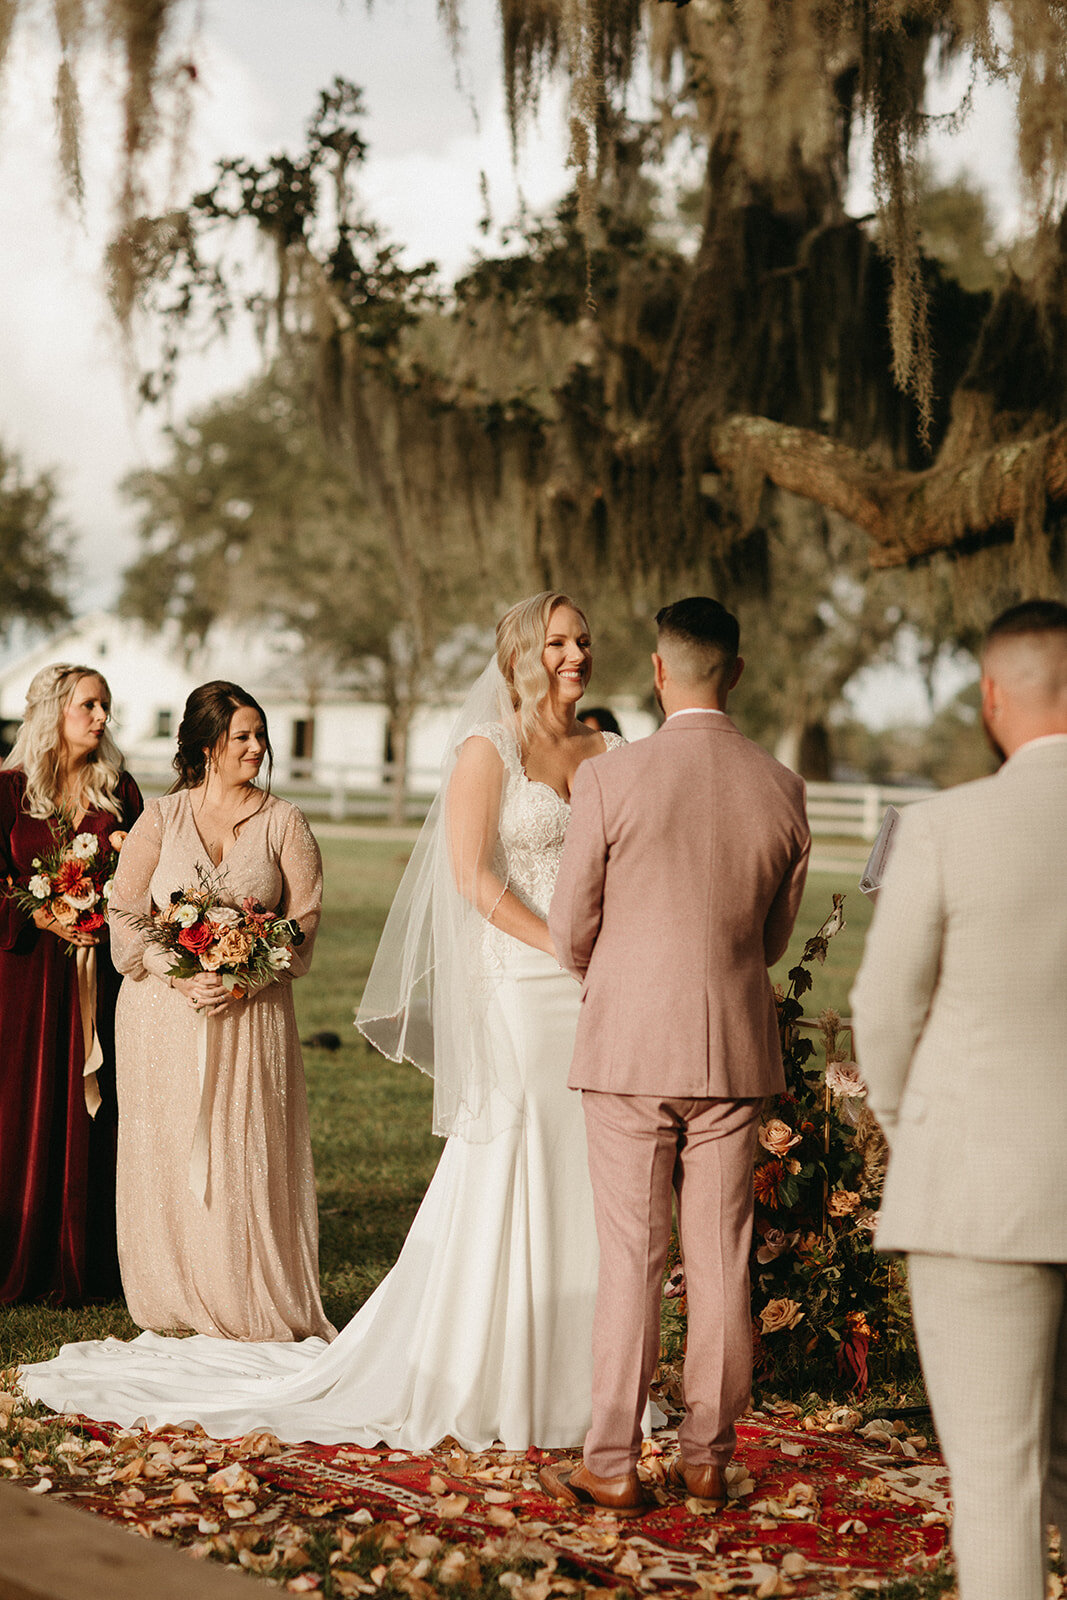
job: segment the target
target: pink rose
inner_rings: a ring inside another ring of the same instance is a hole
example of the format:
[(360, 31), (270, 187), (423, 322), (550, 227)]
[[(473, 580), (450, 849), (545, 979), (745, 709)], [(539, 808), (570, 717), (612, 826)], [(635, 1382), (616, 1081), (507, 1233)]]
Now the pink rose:
[(798, 1236), (796, 1232), (788, 1233), (776, 1228), (771, 1228), (766, 1231), (756, 1253), (756, 1259), (759, 1264), (765, 1265), (781, 1256), (796, 1243)]
[(801, 1135), (797, 1133), (782, 1119), (773, 1118), (761, 1124), (758, 1135), (760, 1145), (778, 1158), (784, 1157), (788, 1150), (801, 1141)]
[(826, 1084), (833, 1094), (839, 1097), (856, 1098), (866, 1097), (867, 1089), (861, 1077), (857, 1063), (851, 1060), (833, 1061), (827, 1064), (825, 1079)]

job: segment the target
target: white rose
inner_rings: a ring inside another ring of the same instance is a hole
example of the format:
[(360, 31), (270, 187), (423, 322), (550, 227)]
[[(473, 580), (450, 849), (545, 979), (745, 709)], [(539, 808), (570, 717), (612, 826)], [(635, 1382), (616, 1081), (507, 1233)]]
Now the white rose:
[(89, 860), (98, 852), (98, 841), (95, 835), (91, 833), (85, 832), (77, 835), (74, 839), (71, 846), (71, 853), (76, 859)]
[(276, 947), (269, 950), (267, 956), (270, 965), (274, 970), (279, 971), (289, 968), (291, 961), (291, 950), (287, 947)]
[(50, 895), (50, 885), (48, 879), (41, 875), (36, 875), (29, 880), (28, 887), (28, 892), (38, 899), (43, 901), (48, 899)]
[(181, 903), (176, 908), (172, 918), (183, 928), (187, 928), (196, 923), (200, 916), (200, 912), (198, 908), (187, 903)]
[(235, 927), (241, 922), (241, 914), (234, 908), (223, 905), (219, 905), (212, 908), (206, 918), (217, 927)]
[(865, 1097), (868, 1091), (855, 1061), (832, 1061), (826, 1068), (825, 1081), (832, 1094), (839, 1097), (858, 1098)]
[(107, 880), (103, 886), (102, 894), (105, 901), (107, 903), (110, 899), (114, 881), (113, 877)]

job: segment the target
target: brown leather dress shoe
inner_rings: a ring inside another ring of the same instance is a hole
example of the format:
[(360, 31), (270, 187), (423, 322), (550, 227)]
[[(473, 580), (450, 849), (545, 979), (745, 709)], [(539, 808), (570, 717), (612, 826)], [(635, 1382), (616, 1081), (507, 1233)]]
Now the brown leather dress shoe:
[(727, 1496), (723, 1469), (717, 1465), (711, 1464), (701, 1466), (687, 1465), (679, 1455), (670, 1468), (670, 1481), (689, 1495), (719, 1508), (725, 1505)]
[(574, 1466), (554, 1462), (540, 1469), (539, 1481), (549, 1495), (567, 1504), (588, 1508), (594, 1507), (611, 1511), (619, 1517), (635, 1517), (656, 1508), (655, 1500), (642, 1485), (635, 1471), (616, 1478), (601, 1478), (590, 1472), (584, 1463)]

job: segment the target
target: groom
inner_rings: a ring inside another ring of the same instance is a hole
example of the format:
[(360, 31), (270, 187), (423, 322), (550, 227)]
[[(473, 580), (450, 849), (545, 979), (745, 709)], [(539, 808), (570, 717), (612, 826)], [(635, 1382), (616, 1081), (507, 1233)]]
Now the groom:
[(801, 780), (741, 734), (726, 713), (727, 696), (741, 675), (738, 621), (715, 600), (694, 596), (660, 610), (654, 667), (656, 695), (668, 720), (653, 737), (581, 764), (574, 784), (571, 819), (548, 922), (561, 963), (583, 982), (581, 1014), (569, 1085), (582, 1091), (601, 1260), (593, 1337), (594, 1371), (592, 1422), (581, 1466), (543, 1468), (541, 1484), (559, 1499), (639, 1515), (650, 1503), (637, 1475), (643, 1409), (658, 1357), (662, 1275), (671, 1232), (672, 1193), (677, 1202), (690, 1317), (684, 1379), (687, 1414), (680, 1428), (675, 1478), (685, 1493), (719, 1504), (725, 1499), (723, 1470), (734, 1452), (736, 1419), (748, 1402), (752, 1369), (748, 1263), (752, 1224), (752, 1166), (761, 1099), (785, 1087), (768, 968), (784, 953), (801, 899), (810, 843)]

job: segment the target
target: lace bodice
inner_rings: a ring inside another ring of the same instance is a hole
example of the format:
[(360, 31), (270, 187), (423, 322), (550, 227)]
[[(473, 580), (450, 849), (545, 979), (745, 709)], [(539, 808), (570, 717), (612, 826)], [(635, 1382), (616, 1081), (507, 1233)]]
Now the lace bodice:
[[(490, 739), (501, 756), (507, 775), (499, 816), (499, 836), (493, 863), (494, 869), (512, 892), (539, 917), (546, 918), (556, 880), (571, 806), (550, 786), (526, 777), (515, 740), (498, 724), (484, 724), (473, 730), (475, 735)], [(618, 735), (604, 734), (608, 750), (625, 743)]]

